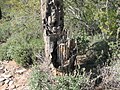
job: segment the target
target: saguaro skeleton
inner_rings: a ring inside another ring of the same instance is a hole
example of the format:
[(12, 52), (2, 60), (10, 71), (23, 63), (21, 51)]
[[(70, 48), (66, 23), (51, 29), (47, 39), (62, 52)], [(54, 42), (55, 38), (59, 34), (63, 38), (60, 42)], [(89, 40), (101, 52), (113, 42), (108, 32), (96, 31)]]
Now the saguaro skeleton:
[(2, 19), (2, 12), (0, 7), (0, 19)]
[(58, 67), (63, 65), (65, 60), (69, 58), (68, 56), (69, 54), (68, 48), (69, 49), (67, 42), (67, 35), (65, 30), (63, 30), (64, 24), (63, 6), (63, 0), (41, 0), (41, 13), (42, 17), (43, 33), (44, 31), (43, 35), (45, 44), (45, 59), (50, 65), (51, 61), (53, 65), (55, 68), (59, 68)]

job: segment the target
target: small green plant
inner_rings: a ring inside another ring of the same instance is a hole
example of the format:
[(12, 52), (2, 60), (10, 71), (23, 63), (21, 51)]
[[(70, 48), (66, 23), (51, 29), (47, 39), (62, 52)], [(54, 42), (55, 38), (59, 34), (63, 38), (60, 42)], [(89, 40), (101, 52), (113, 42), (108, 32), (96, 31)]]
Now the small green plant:
[(89, 44), (89, 39), (81, 36), (82, 37), (77, 37), (77, 41), (78, 51), (79, 54), (85, 54), (88, 48)]
[(35, 59), (35, 54), (40, 52), (40, 51), (43, 47), (43, 41), (41, 36), (41, 32), (36, 30), (37, 31), (27, 30), (23, 31), (25, 30), (22, 31), (18, 33), (16, 33), (9, 38), (6, 43), (1, 44), (0, 47), (1, 47), (0, 50), (0, 60), (14, 60), (19, 64), (25, 67), (29, 66), (29, 65), (33, 64), (36, 58)]
[(8, 44), (4, 43), (5, 44), (1, 44), (0, 47), (0, 59), (1, 61), (6, 60), (11, 60), (11, 57), (7, 54), (9, 46)]
[(31, 77), (29, 78), (29, 82), (30, 90), (54, 90), (50, 88), (53, 88), (51, 87), (48, 74), (40, 70), (41, 69), (37, 66), (34, 66), (31, 73)]
[(66, 76), (58, 77), (56, 78), (58, 82), (56, 85), (56, 90), (64, 90), (62, 89), (67, 90), (82, 90), (86, 88), (85, 86), (87, 86), (87, 82), (88, 84), (87, 79), (87, 78), (81, 75), (77, 75), (76, 77), (72, 75), (68, 76)]
[(10, 22), (8, 21), (9, 22), (4, 22), (4, 23), (0, 25), (0, 44), (3, 43), (5, 43), (7, 40), (11, 35), (10, 26)]
[(33, 60), (32, 56), (33, 58), (33, 53), (32, 48), (31, 48), (28, 46), (24, 46), (20, 45), (22, 46), (17, 46), (15, 47), (13, 52), (11, 54), (13, 55), (11, 55), (14, 60), (19, 64), (24, 67), (28, 67), (29, 65), (33, 64)]
[(120, 71), (119, 69), (115, 69), (120, 66), (120, 62), (119, 61), (117, 62), (112, 66), (100, 68), (98, 71), (100, 72), (96, 77), (92, 78), (89, 78), (96, 72), (85, 73), (85, 71), (83, 75), (77, 74), (75, 76), (73, 75), (65, 76), (67, 75), (63, 76), (59, 76), (55, 77), (52, 76), (50, 80), (49, 75), (50, 77), (49, 73), (46, 73), (40, 70), (40, 66), (34, 66), (33, 71), (32, 69), (31, 77), (29, 79), (29, 85), (31, 90), (94, 90), (95, 88), (99, 88), (100, 85), (100, 88), (105, 90), (110, 89), (114, 90), (115, 88), (118, 89), (119, 89), (120, 85), (120, 75), (119, 71)]
[(53, 77), (55, 76), (49, 76), (51, 75), (50, 73), (46, 73), (41, 70), (40, 71), (40, 66), (37, 65), (33, 67), (30, 78), (29, 79), (29, 85), (31, 90), (83, 90), (91, 88), (91, 86), (89, 86), (89, 77), (85, 77), (87, 76), (77, 74), (76, 76), (71, 75), (67, 76), (68, 75), (63, 76), (59, 76)]
[(1, 4), (2, 13), (3, 17), (0, 21), (0, 60), (14, 60), (21, 65), (25, 67), (28, 66), (30, 65), (28, 64), (33, 64), (36, 58), (35, 59), (35, 54), (40, 52), (43, 47), (43, 42), (41, 33), (40, 28), (41, 28), (40, 24), (40, 19), (39, 14), (40, 16), (39, 8), (38, 8), (40, 5), (39, 1), (34, 0), (32, 1), (18, 1), (12, 0), (10, 1), (1, 1), (0, 6)]

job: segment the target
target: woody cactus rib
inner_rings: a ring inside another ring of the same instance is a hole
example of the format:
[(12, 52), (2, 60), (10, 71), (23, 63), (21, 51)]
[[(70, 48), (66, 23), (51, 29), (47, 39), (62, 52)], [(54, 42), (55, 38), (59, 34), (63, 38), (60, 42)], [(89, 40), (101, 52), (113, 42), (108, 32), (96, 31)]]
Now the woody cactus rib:
[(63, 8), (63, 0), (41, 0), (41, 13), (42, 17), (43, 33), (44, 31), (43, 35), (45, 44), (45, 59), (49, 64), (52, 60), (54, 67), (58, 68), (57, 67), (61, 64), (60, 63), (57, 58), (58, 58), (57, 53), (58, 42), (60, 41), (62, 37), (62, 33), (64, 25), (64, 21)]

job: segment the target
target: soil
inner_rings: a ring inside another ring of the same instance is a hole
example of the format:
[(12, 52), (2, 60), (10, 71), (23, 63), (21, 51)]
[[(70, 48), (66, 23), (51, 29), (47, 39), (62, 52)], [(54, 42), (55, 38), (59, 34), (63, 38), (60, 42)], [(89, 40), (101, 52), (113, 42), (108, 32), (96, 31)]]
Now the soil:
[(28, 79), (30, 75), (31, 69), (26, 69), (20, 66), (14, 61), (0, 61), (0, 90), (29, 90), (28, 81)]

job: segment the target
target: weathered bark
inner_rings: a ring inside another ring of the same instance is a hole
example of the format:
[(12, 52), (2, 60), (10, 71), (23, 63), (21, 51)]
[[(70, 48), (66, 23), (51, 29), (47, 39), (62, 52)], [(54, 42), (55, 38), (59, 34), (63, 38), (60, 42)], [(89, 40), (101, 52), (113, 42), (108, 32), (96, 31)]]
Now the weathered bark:
[(58, 44), (62, 37), (62, 33), (64, 25), (63, 7), (63, 0), (41, 0), (41, 13), (42, 17), (43, 31), (44, 32), (43, 35), (45, 43), (45, 58), (48, 62), (49, 64), (52, 60), (52, 62), (54, 66), (54, 67), (58, 68), (60, 65), (61, 64), (58, 58), (57, 54), (57, 50)]
[(76, 45), (75, 40), (67, 40), (67, 33), (64, 29), (63, 31), (64, 23), (63, 6), (63, 0), (41, 0), (41, 10), (42, 20), (43, 30), (43, 34), (45, 45), (45, 59), (47, 63), (46, 65), (49, 65), (51, 62), (55, 68), (59, 68), (67, 66), (67, 67), (72, 68), (74, 66), (74, 62), (76, 58)]
[(0, 7), (0, 19), (2, 19), (2, 12)]

